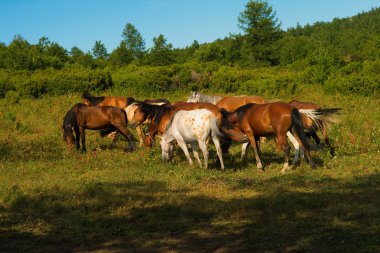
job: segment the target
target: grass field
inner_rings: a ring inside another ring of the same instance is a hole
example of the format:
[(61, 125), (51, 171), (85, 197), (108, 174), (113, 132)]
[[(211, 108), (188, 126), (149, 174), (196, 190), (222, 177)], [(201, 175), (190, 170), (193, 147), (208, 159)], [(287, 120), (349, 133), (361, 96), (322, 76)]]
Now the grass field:
[[(79, 95), (43, 98), (39, 100), (22, 100), (16, 104), (8, 104), (6, 100), (0, 100), (0, 252), (380, 252), (380, 100), (376, 98), (349, 97), (340, 95), (325, 95), (316, 89), (311, 94), (280, 98), (287, 102), (293, 98), (317, 102), (326, 107), (343, 107), (341, 122), (331, 128), (330, 135), (337, 152), (336, 157), (331, 158), (326, 151), (312, 154), (319, 167), (314, 171), (304, 163), (285, 174), (280, 173), (283, 162), (283, 154), (275, 150), (273, 141), (264, 144), (262, 158), (266, 171), (257, 171), (251, 149), (247, 166), (239, 161), (240, 146), (235, 145), (226, 159), (226, 172), (217, 170), (215, 150), (211, 149), (211, 164), (208, 170), (189, 166), (180, 150), (172, 163), (161, 162), (159, 147), (149, 150), (141, 148), (132, 153), (124, 152), (128, 144), (120, 140), (115, 147), (110, 148), (111, 140), (100, 138), (95, 131), (87, 131), (87, 153), (68, 152), (62, 140), (61, 124), (64, 115), (70, 107), (81, 99)], [(165, 95), (173, 101), (185, 99), (187, 94)]]

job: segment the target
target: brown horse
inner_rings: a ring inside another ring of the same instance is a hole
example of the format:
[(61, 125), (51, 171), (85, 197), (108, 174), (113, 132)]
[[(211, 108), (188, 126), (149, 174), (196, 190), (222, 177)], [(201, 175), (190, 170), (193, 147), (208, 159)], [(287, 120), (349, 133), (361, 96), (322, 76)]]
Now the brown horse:
[(260, 96), (247, 96), (243, 95), (245, 96), (230, 96), (224, 97), (216, 103), (216, 107), (217, 106), (224, 109), (229, 112), (233, 112), (234, 111), (238, 108), (249, 103), (261, 104), (265, 104), (265, 100)]
[[(282, 173), (287, 170), (289, 163), (289, 157), (290, 149), (287, 140), (287, 132), (291, 131), (298, 142), (305, 151), (308, 160), (311, 167), (315, 169), (315, 164), (312, 159), (310, 153), (311, 150), (321, 150), (322, 147), (314, 144), (307, 138), (304, 132), (303, 120), (305, 120), (306, 116), (300, 113), (299, 110), (287, 103), (279, 102), (273, 102), (275, 103), (261, 104), (248, 104), (239, 108), (232, 113), (229, 112), (228, 119), (232, 124), (236, 126), (245, 134), (246, 134), (254, 151), (257, 164), (257, 168), (262, 169), (263, 167), (259, 154), (257, 143), (258, 137), (265, 136), (275, 136), (276, 140), (277, 148), (281, 150), (285, 153), (285, 161)], [(313, 116), (314, 119), (324, 121), (324, 117), (329, 117), (337, 113), (338, 109), (330, 109), (306, 110), (301, 111)]]
[(98, 97), (90, 95), (89, 93), (84, 93), (82, 94), (83, 104), (87, 105), (98, 106), (112, 106), (120, 108), (124, 108), (128, 106), (130, 103), (127, 97), (117, 96), (108, 96), (110, 97), (100, 96)]
[[(74, 144), (74, 140), (78, 151), (80, 148), (80, 140), (82, 143), (82, 152), (86, 152), (85, 135), (85, 129), (95, 130), (108, 129), (112, 128), (125, 137), (129, 143), (128, 147), (130, 150), (134, 150), (133, 136), (127, 128), (127, 116), (124, 110), (116, 107), (106, 106), (89, 106), (79, 103), (71, 108), (65, 115), (62, 128), (64, 132), (63, 137), (67, 144), (70, 150)], [(74, 138), (73, 130), (76, 133)]]
[[(100, 96), (102, 97), (96, 97), (91, 95), (87, 93), (83, 93), (82, 97), (83, 99), (83, 103), (87, 105), (100, 106), (112, 106), (124, 109), (126, 110), (128, 119), (129, 121), (133, 117), (134, 111), (136, 108), (136, 103), (140, 102), (131, 97), (122, 97), (118, 96), (108, 97)], [(144, 102), (151, 104), (170, 104), (169, 100), (163, 99), (152, 99), (150, 100), (144, 100)], [(143, 143), (142, 130), (140, 126), (137, 126), (136, 129), (137, 134), (140, 143), (139, 146), (142, 146)], [(111, 135), (112, 133), (116, 133), (112, 129), (102, 130), (101, 133), (102, 136)], [(113, 134), (113, 139), (117, 135)]]
[(234, 140), (242, 142), (247, 141), (247, 137), (242, 134), (231, 127), (229, 127), (229, 124), (223, 116), (224, 111), (212, 104), (208, 103), (196, 103), (178, 102), (173, 105), (163, 105), (161, 106), (144, 103), (140, 103), (138, 108), (136, 109), (133, 117), (130, 123), (133, 125), (139, 125), (147, 120), (151, 122), (148, 132), (145, 137), (144, 140), (146, 147), (152, 147), (156, 134), (158, 133), (161, 135), (165, 132), (168, 123), (176, 112), (183, 110), (187, 111), (197, 109), (206, 109), (210, 111), (214, 116), (216, 120), (218, 126), (224, 126), (224, 132), (231, 136)]
[[(317, 134), (317, 130), (320, 129), (324, 140), (329, 149), (331, 156), (334, 156), (335, 152), (335, 148), (331, 146), (329, 138), (327, 134), (327, 125), (323, 122), (316, 122), (319, 124), (315, 124), (310, 118), (307, 118), (303, 123), (307, 131), (306, 134), (314, 139), (316, 144), (320, 144), (320, 139)], [(289, 104), (298, 109), (321, 109), (322, 107), (314, 103), (308, 102), (301, 102), (297, 100), (292, 100)]]

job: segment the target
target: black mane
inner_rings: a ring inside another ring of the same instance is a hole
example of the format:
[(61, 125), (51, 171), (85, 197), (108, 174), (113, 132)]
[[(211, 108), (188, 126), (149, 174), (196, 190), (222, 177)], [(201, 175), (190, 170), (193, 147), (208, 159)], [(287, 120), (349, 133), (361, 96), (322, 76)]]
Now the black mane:
[(238, 118), (238, 122), (241, 123), (241, 121), (244, 115), (251, 107), (255, 105), (255, 103), (249, 103), (247, 104), (242, 106), (238, 108), (233, 112), (236, 113)]
[(147, 119), (152, 120), (152, 123), (155, 123), (157, 125), (159, 124), (164, 114), (172, 109), (172, 107), (168, 105), (154, 105), (143, 102), (142, 102), (140, 103), (139, 104), (140, 110), (143, 112), (146, 118)]
[(103, 96), (97, 97), (90, 95), (92, 94), (87, 93), (83, 93), (82, 97), (87, 100), (88, 100), (89, 104), (95, 106), (102, 102), (103, 101), (105, 97)]

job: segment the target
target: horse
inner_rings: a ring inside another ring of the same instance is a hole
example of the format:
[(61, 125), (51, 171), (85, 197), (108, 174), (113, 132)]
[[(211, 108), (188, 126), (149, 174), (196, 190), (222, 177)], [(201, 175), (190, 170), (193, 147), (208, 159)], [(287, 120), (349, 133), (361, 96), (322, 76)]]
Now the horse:
[(206, 94), (198, 93), (200, 92), (196, 92), (192, 91), (187, 101), (188, 102), (205, 102), (210, 103), (215, 105), (218, 101), (222, 99), (222, 97), (218, 96), (211, 96)]
[(229, 114), (227, 118), (231, 124), (238, 126), (243, 133), (247, 135), (250, 144), (254, 151), (257, 167), (259, 169), (264, 169), (259, 155), (259, 151), (257, 143), (258, 137), (265, 136), (275, 136), (276, 140), (277, 148), (281, 150), (285, 153), (285, 162), (282, 170), (283, 174), (289, 168), (289, 157), (290, 149), (286, 138), (288, 130), (293, 133), (296, 140), (304, 150), (307, 158), (311, 167), (316, 168), (309, 151), (316, 150), (322, 150), (323, 147), (313, 144), (305, 135), (303, 121), (308, 117), (315, 121), (326, 122), (326, 119), (330, 118), (338, 114), (339, 108), (331, 108), (311, 110), (300, 109), (300, 111), (287, 103), (281, 102), (273, 102), (275, 103), (261, 104), (248, 104), (241, 107)]
[[(317, 134), (317, 130), (320, 129), (323, 137), (324, 141), (329, 149), (330, 155), (333, 156), (335, 155), (335, 150), (332, 146), (329, 139), (327, 132), (327, 125), (323, 122), (316, 122), (319, 124), (315, 124), (311, 119), (307, 119), (306, 121), (305, 119), (304, 125), (307, 130), (307, 135), (312, 137), (315, 141), (316, 144), (320, 144), (320, 139), (318, 135)], [(314, 103), (308, 102), (301, 102), (297, 100), (293, 100), (289, 102), (289, 104), (298, 109), (321, 109), (322, 107)]]
[(151, 122), (148, 132), (144, 139), (144, 143), (146, 147), (152, 147), (156, 135), (158, 132), (161, 136), (165, 132), (167, 124), (177, 111), (183, 110), (187, 111), (197, 109), (206, 109), (210, 111), (214, 116), (218, 125), (223, 128), (223, 132), (234, 140), (240, 142), (244, 142), (248, 141), (245, 135), (238, 131), (230, 125), (226, 118), (226, 112), (214, 105), (209, 103), (196, 103), (178, 102), (173, 105), (161, 105), (161, 106), (144, 103), (140, 103), (135, 111), (133, 118), (130, 120), (130, 124), (134, 126), (139, 125), (147, 120)]
[(124, 108), (128, 106), (129, 102), (128, 98), (127, 97), (117, 96), (111, 96), (107, 97), (103, 96), (97, 97), (92, 95), (88, 93), (84, 93), (82, 94), (83, 104), (87, 105), (100, 106), (112, 106), (120, 108)]
[(78, 103), (71, 108), (65, 115), (62, 127), (63, 131), (63, 138), (66, 142), (69, 149), (71, 149), (75, 140), (76, 149), (80, 150), (80, 140), (82, 144), (82, 151), (84, 154), (87, 150), (85, 140), (85, 129), (95, 130), (106, 129), (110, 128), (124, 136), (129, 141), (128, 147), (129, 151), (135, 148), (133, 141), (133, 136), (127, 128), (127, 116), (124, 110), (116, 107), (108, 106), (90, 106), (80, 103)]
[(166, 130), (161, 139), (162, 159), (164, 160), (168, 160), (172, 157), (173, 143), (174, 139), (184, 152), (188, 161), (192, 166), (193, 162), (188, 152), (187, 144), (190, 144), (192, 148), (194, 156), (202, 168), (202, 164), (199, 157), (197, 143), (198, 143), (200, 149), (202, 150), (205, 162), (205, 167), (207, 170), (209, 154), (207, 148), (206, 140), (211, 137), (214, 143), (221, 166), (221, 170), (224, 170), (224, 166), (221, 147), (218, 136), (219, 137), (223, 135), (220, 131), (215, 117), (212, 112), (206, 109), (197, 109), (188, 111), (181, 110), (175, 113), (171, 120), (166, 126)]
[(243, 95), (241, 96), (228, 96), (224, 97), (216, 103), (216, 107), (217, 106), (224, 109), (229, 112), (233, 112), (234, 111), (238, 108), (249, 103), (262, 104), (266, 103), (262, 96), (249, 96)]
[[(142, 101), (135, 100), (132, 98), (131, 97), (128, 103), (130, 104), (125, 108), (129, 122), (131, 121), (134, 115), (135, 111), (138, 107), (139, 103), (145, 103), (153, 105), (170, 105), (170, 103), (168, 100), (164, 99), (149, 99)], [(140, 124), (136, 126), (136, 130), (139, 140), (139, 146), (143, 146), (143, 142), (142, 131)], [(148, 124), (150, 123), (149, 119), (142, 123), (144, 124)]]
[[(100, 96), (102, 97), (96, 97), (91, 95), (87, 93), (83, 93), (82, 97), (83, 99), (83, 103), (87, 105), (100, 106), (112, 106), (120, 108), (125, 108), (129, 121), (133, 116), (133, 114), (136, 107), (134, 104), (142, 101), (138, 101), (131, 97), (122, 97), (118, 96), (108, 97)], [(154, 104), (170, 104), (169, 100), (163, 99), (152, 99), (150, 100), (144, 100), (143, 102)], [(114, 140), (116, 137), (116, 132), (111, 129), (101, 130), (101, 136), (112, 136)], [(139, 146), (142, 146), (143, 143), (142, 130), (140, 126), (137, 126), (136, 129), (137, 135), (139, 139)]]

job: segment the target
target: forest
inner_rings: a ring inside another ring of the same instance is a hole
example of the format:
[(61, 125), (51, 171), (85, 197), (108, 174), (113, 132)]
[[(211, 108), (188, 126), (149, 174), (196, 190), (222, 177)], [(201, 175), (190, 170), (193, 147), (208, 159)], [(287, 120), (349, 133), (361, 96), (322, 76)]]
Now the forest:
[[(348, 18), (335, 19), (331, 22), (318, 22), (312, 25), (298, 26), (283, 31), (272, 7), (265, 2), (250, 1), (245, 11), (240, 14), (237, 21), (243, 33), (234, 34), (210, 43), (200, 44), (196, 41), (184, 48), (173, 48), (162, 33), (153, 39), (153, 47), (146, 50), (144, 38), (133, 24), (127, 23), (121, 34), (122, 38), (118, 47), (109, 53), (101, 41), (96, 41), (91, 52), (83, 52), (78, 46), (67, 50), (55, 42), (51, 42), (47, 37), (40, 38), (38, 44), (31, 44), (20, 35), (16, 35), (9, 45), (0, 42), (0, 97), (16, 102), (23, 97), (38, 98), (46, 94), (57, 95), (86, 91), (101, 92), (105, 90), (112, 90), (116, 93), (138, 95), (143, 93), (148, 96), (162, 92), (169, 92), (177, 89), (186, 90), (209, 91), (215, 93), (243, 93), (275, 96), (283, 94), (290, 95), (298, 92), (309, 85), (317, 85), (330, 94), (339, 93), (366, 96), (378, 96), (380, 89), (380, 7)], [(252, 17), (252, 12), (260, 13), (259, 17)]]

